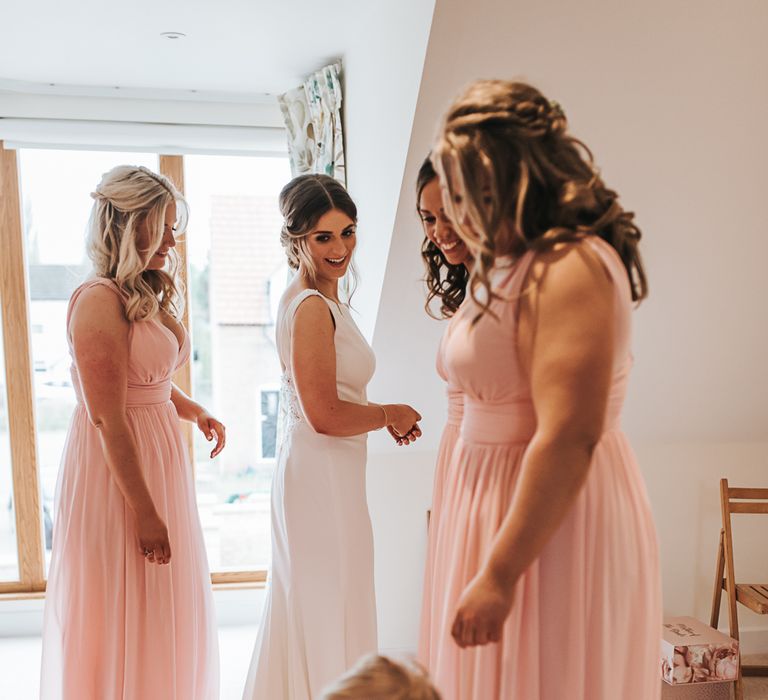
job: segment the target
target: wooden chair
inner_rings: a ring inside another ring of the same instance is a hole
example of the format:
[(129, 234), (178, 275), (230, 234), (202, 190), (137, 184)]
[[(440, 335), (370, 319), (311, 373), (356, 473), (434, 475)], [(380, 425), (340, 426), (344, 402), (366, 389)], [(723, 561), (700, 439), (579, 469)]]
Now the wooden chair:
[[(768, 614), (768, 584), (746, 584), (736, 583), (733, 559), (733, 543), (731, 521), (731, 514), (768, 514), (768, 488), (729, 488), (727, 479), (721, 479), (720, 483), (722, 526), (720, 533), (710, 625), (717, 630), (719, 621), (722, 592), (726, 591), (728, 602), (729, 624), (730, 636), (739, 641), (737, 602), (760, 614)], [(742, 654), (739, 650), (740, 670), (735, 686), (735, 700), (743, 700), (743, 691), (742, 676), (768, 676), (768, 665), (745, 665), (741, 663)]]

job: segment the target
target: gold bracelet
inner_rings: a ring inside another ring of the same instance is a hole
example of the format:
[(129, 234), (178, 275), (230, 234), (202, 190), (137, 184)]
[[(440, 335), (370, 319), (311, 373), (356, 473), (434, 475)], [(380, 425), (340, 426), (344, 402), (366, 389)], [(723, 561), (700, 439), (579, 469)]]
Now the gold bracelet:
[(382, 410), (384, 414), (384, 425), (379, 430), (386, 428), (389, 424), (389, 422), (386, 410), (384, 406), (380, 404), (379, 406)]

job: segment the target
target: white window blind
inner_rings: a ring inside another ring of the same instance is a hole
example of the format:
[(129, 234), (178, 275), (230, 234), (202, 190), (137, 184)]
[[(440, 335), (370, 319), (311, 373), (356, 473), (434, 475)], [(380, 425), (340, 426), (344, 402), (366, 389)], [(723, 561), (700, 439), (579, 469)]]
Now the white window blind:
[(276, 100), (269, 96), (254, 96), (250, 102), (199, 96), (195, 99), (150, 95), (126, 98), (97, 95), (50, 95), (0, 90), (0, 138), (8, 149), (34, 147), (97, 150), (150, 151), (168, 154), (223, 154), (285, 157), (287, 153), (287, 136)]

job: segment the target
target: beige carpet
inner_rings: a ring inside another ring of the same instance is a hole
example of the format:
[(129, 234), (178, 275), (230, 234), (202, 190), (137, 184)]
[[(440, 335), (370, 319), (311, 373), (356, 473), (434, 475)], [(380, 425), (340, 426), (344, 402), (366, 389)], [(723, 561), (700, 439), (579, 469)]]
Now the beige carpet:
[[(768, 677), (748, 677), (744, 679), (744, 700), (768, 700)], [(747, 655), (744, 660), (746, 663), (768, 665), (768, 654), (760, 654), (758, 655)]]

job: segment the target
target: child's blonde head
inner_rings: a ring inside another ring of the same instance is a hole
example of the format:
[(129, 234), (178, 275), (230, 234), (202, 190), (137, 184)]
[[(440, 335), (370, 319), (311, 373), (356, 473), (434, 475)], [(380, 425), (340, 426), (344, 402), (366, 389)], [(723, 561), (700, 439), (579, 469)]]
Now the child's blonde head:
[(439, 694), (429, 680), (425, 671), (414, 663), (403, 665), (384, 657), (373, 654), (360, 659), (359, 663), (324, 691), (321, 700), (440, 700)]

